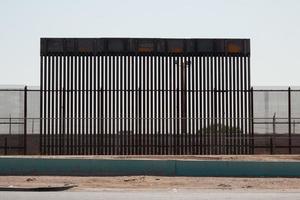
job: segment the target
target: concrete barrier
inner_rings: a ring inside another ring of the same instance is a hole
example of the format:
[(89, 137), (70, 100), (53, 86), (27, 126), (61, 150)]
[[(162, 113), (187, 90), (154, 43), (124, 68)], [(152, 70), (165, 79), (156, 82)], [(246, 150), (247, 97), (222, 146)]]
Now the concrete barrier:
[(204, 176), (227, 177), (300, 177), (300, 162), (280, 162), (274, 161), (270, 162), (262, 161), (180, 161), (176, 163), (176, 176)]
[(216, 176), (239, 177), (300, 177), (300, 162), (284, 162), (244, 161), (215, 161), (193, 160), (157, 160), (107, 159), (89, 159), (67, 158), (8, 158), (2, 157), (0, 160), (0, 175), (66, 175), (73, 176), (77, 175), (84, 176), (118, 176), (141, 175), (170, 176)]
[(175, 169), (174, 165), (175, 161), (169, 160), (119, 160), (97, 159), (72, 159), (68, 158), (64, 159), (60, 158), (59, 159), (51, 158), (0, 158), (0, 175), (72, 175), (90, 175), (106, 176), (141, 175), (155, 175), (170, 176), (175, 175)]

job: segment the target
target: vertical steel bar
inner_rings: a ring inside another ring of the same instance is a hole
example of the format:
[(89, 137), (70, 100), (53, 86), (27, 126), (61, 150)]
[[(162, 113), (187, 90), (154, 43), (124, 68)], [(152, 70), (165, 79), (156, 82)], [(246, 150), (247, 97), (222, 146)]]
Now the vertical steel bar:
[(213, 130), (214, 134), (214, 144), (215, 142), (214, 154), (217, 155), (219, 151), (220, 144), (219, 143), (219, 134), (218, 129), (219, 131), (219, 126), (220, 124), (218, 122), (219, 118), (218, 117), (218, 109), (219, 105), (218, 100), (218, 82), (219, 74), (218, 76), (219, 71), (218, 66), (218, 56), (214, 56), (214, 91), (214, 96), (213, 100), (214, 106), (213, 111), (214, 109), (214, 117), (213, 122), (214, 126)]
[(200, 124), (199, 125), (199, 146), (199, 151), (200, 155), (202, 155), (204, 151), (203, 146), (204, 143), (202, 142), (204, 141), (203, 134), (203, 126), (204, 108), (203, 104), (204, 104), (205, 93), (204, 95), (203, 88), (204, 84), (202, 83), (205, 83), (204, 78), (204, 74), (206, 73), (203, 73), (204, 67), (203, 61), (204, 57), (202, 55), (198, 57), (199, 61), (198, 60), (199, 72), (199, 82), (198, 95), (196, 96), (199, 96), (199, 116), (198, 114)]
[(172, 111), (173, 109), (173, 115), (171, 121), (173, 122), (172, 127), (173, 131), (174, 143), (174, 150), (175, 154), (179, 154), (178, 149), (178, 135), (176, 131), (176, 116), (177, 118), (176, 109), (176, 75), (176, 66), (175, 62), (176, 60), (174, 56), (172, 56), (171, 59), (171, 67), (173, 71), (173, 75), (172, 73), (173, 78), (171, 88), (171, 93), (172, 99), (171, 101), (173, 105), (171, 106), (173, 106)]
[(199, 124), (201, 123), (199, 120), (199, 115), (201, 114), (199, 111), (199, 107), (201, 107), (201, 97), (199, 100), (199, 79), (201, 82), (201, 77), (199, 74), (200, 70), (199, 67), (199, 56), (194, 57), (195, 60), (194, 61), (195, 75), (194, 73), (195, 79), (195, 88), (194, 86), (195, 92), (194, 90), (195, 96), (195, 120), (194, 118), (195, 122), (195, 154), (198, 155), (199, 155), (200, 151), (199, 150)]
[(240, 132), (241, 131), (240, 126), (240, 104), (241, 106), (240, 98), (240, 94), (239, 96), (240, 90), (240, 86), (239, 88), (240, 80), (239, 78), (240, 74), (240, 57), (236, 57), (236, 91), (237, 89), (236, 96), (237, 100), (236, 101), (236, 108), (237, 106), (236, 116), (237, 120), (236, 125), (237, 148), (237, 154), (241, 154), (241, 136), (242, 136)]
[(253, 103), (254, 105), (253, 98), (253, 87), (251, 87), (250, 103), (251, 112), (250, 116), (251, 116), (250, 124), (252, 125), (248, 127), (250, 128), (251, 126), (251, 154), (255, 153), (254, 152), (254, 125), (253, 127), (254, 119), (254, 108)]
[(181, 118), (182, 136), (180, 137), (184, 137), (184, 145), (182, 151), (185, 154), (187, 154), (187, 145), (188, 141), (187, 132), (187, 62), (186, 57), (183, 57), (183, 58), (180, 63), (181, 71)]
[(170, 99), (169, 90), (170, 74), (171, 74), (169, 70), (169, 57), (166, 56), (165, 59), (165, 90), (164, 88), (166, 94), (165, 101), (166, 109), (165, 122), (166, 130), (165, 134), (166, 138), (165, 139), (166, 141), (167, 155), (172, 154), (173, 151), (172, 146), (172, 137), (169, 132), (170, 129), (169, 126), (170, 113), (169, 109)]
[(131, 66), (131, 56), (127, 56), (127, 72), (128, 76), (127, 81), (127, 106), (127, 119), (127, 124), (128, 130), (126, 131), (125, 140), (125, 154), (128, 155), (128, 147), (130, 146), (130, 142), (131, 126), (131, 107), (131, 92), (132, 92), (130, 84), (132, 78), (131, 77), (131, 72), (130, 74)]
[(134, 76), (133, 66), (134, 60), (132, 55), (131, 54), (128, 58), (128, 77), (127, 81), (128, 87), (128, 131), (126, 139), (126, 153), (127, 155), (131, 154), (132, 149), (133, 147), (132, 138), (134, 131), (135, 127), (134, 129), (134, 93), (135, 89), (134, 86), (134, 82), (135, 74)]
[(73, 89), (74, 101), (74, 111), (72, 123), (73, 123), (74, 137), (74, 142), (72, 146), (72, 154), (74, 154), (78, 155), (78, 151), (79, 147), (78, 146), (79, 142), (78, 136), (79, 138), (78, 119), (77, 121), (78, 111), (78, 103), (79, 105), (78, 96), (79, 96), (78, 91), (78, 87), (80, 78), (78, 78), (79, 65), (78, 56), (74, 56), (74, 64), (72, 68), (74, 67), (74, 76)]
[(226, 154), (226, 129), (224, 128), (225, 126), (225, 101), (226, 103), (225, 94), (225, 89), (228, 89), (224, 86), (226, 85), (225, 80), (225, 66), (224, 61), (225, 57), (223, 56), (221, 56), (221, 89), (220, 87), (221, 93), (221, 103), (222, 101), (221, 110), (221, 125), (222, 143), (222, 149), (221, 154)]
[(60, 56), (59, 61), (59, 95), (59, 105), (58, 103), (59, 109), (59, 113), (58, 117), (59, 117), (58, 121), (59, 125), (59, 132), (58, 136), (59, 136), (58, 140), (59, 144), (59, 154), (62, 155), (62, 148), (63, 148), (62, 144), (63, 132), (63, 128), (62, 126), (63, 122), (63, 118), (62, 114), (64, 109), (62, 102), (63, 90), (63, 76), (64, 60), (64, 56)]
[(40, 154), (44, 154), (44, 153), (43, 149), (45, 144), (43, 139), (45, 138), (44, 132), (43, 129), (44, 124), (43, 123), (44, 114), (43, 105), (46, 103), (44, 102), (43, 101), (43, 95), (45, 95), (44, 90), (45, 85), (44, 80), (44, 73), (47, 74), (44, 71), (44, 56), (40, 56), (40, 123), (39, 121), (40, 125), (39, 144), (39, 148)]
[(162, 121), (161, 119), (163, 115), (162, 116), (161, 99), (162, 95), (161, 92), (162, 80), (163, 80), (162, 76), (162, 72), (164, 69), (162, 68), (161, 61), (161, 57), (159, 56), (157, 56), (156, 64), (157, 70), (155, 80), (157, 80), (157, 88), (156, 86), (157, 92), (157, 107), (155, 111), (157, 114), (157, 131), (156, 144), (156, 148), (158, 148), (157, 152), (161, 155), (162, 154), (164, 154), (163, 135), (162, 136), (163, 130), (163, 129), (161, 125)]
[(62, 116), (61, 121), (62, 134), (61, 139), (61, 154), (66, 154), (67, 146), (66, 140), (67, 138), (67, 134), (66, 130), (67, 120), (68, 120), (66, 117), (67, 111), (67, 107), (66, 100), (67, 94), (66, 85), (67, 87), (66, 80), (66, 76), (67, 60), (67, 56), (63, 55), (65, 56), (62, 56), (62, 69), (61, 80), (62, 78), (61, 86), (61, 112), (62, 112), (60, 116)]
[(115, 112), (115, 80), (115, 56), (112, 56), (112, 67), (111, 65), (112, 72), (111, 76), (112, 86), (111, 94), (112, 98), (112, 108), (111, 119), (112, 117), (111, 126), (112, 124), (111, 132), (111, 136), (112, 144), (111, 148), (112, 148), (111, 154), (115, 155), (115, 126), (116, 128), (115, 119), (116, 119)]
[(125, 154), (128, 154), (127, 148), (129, 147), (130, 143), (130, 139), (129, 139), (131, 130), (131, 126), (130, 124), (131, 118), (130, 95), (131, 97), (130, 78), (131, 78), (130, 73), (131, 65), (130, 60), (130, 56), (127, 56), (126, 63), (127, 63), (126, 65), (125, 81), (125, 102), (126, 113), (125, 111), (126, 117), (126, 122), (125, 120), (126, 127), (124, 140), (125, 150)]
[(236, 154), (237, 154), (237, 133), (236, 128), (237, 130), (236, 121), (236, 111), (237, 113), (236, 105), (237, 101), (236, 103), (236, 58), (234, 55), (233, 59), (232, 68), (233, 76), (232, 80), (233, 88), (233, 120), (233, 126), (231, 127), (233, 134), (233, 153)]
[(169, 109), (168, 107), (169, 113), (169, 115), (167, 121), (168, 130), (169, 144), (170, 150), (170, 154), (174, 154), (176, 153), (176, 149), (174, 141), (175, 141), (175, 135), (173, 134), (172, 117), (173, 119), (172, 101), (172, 83), (173, 77), (172, 72), (173, 74), (172, 58), (169, 54), (167, 58), (168, 66), (168, 72), (166, 75), (168, 76), (169, 80), (167, 86), (168, 98), (168, 103)]
[(65, 63), (65, 56), (60, 56), (60, 62), (59, 83), (59, 123), (59, 154), (62, 155), (64, 154), (64, 141), (63, 141), (65, 137), (64, 120), (65, 119), (64, 116), (65, 111), (64, 98), (65, 89), (64, 80)]
[(210, 72), (210, 77), (209, 75), (210, 81), (210, 87), (209, 89), (210, 93), (209, 93), (210, 100), (209, 104), (210, 102), (209, 123), (209, 128), (210, 144), (209, 148), (210, 150), (210, 154), (214, 154), (214, 135), (214, 57), (212, 56), (211, 55), (209, 64)]
[(143, 101), (141, 105), (142, 107), (142, 128), (142, 147), (141, 145), (142, 151), (143, 156), (146, 152), (146, 105), (146, 97), (147, 99), (146, 92), (146, 60), (146, 56), (143, 56), (142, 63), (141, 67), (143, 76), (142, 81), (142, 101)]
[(87, 57), (85, 56), (83, 56), (83, 63), (82, 68), (83, 66), (82, 73), (82, 113), (80, 117), (81, 117), (82, 121), (82, 154), (86, 155), (87, 145), (87, 141), (88, 143), (87, 136), (87, 129), (88, 125), (86, 124), (87, 118), (87, 110), (88, 97), (87, 93), (88, 81), (88, 70)]
[(127, 103), (127, 92), (128, 88), (127, 84), (128, 70), (128, 66), (129, 68), (128, 64), (127, 59), (128, 61), (128, 56), (125, 56), (124, 61), (124, 88), (123, 86), (124, 90), (124, 127), (123, 140), (122, 138), (123, 144), (123, 150), (125, 154), (126, 145), (127, 125), (128, 118)]
[(233, 87), (232, 83), (233, 79), (233, 67), (232, 63), (233, 61), (233, 57), (230, 57), (229, 60), (229, 125), (228, 123), (229, 127), (228, 128), (230, 141), (229, 144), (229, 154), (233, 154), (234, 153), (233, 148), (233, 135), (232, 131), (233, 121), (232, 123), (233, 115), (233, 110), (232, 106), (233, 100)]
[(120, 124), (120, 152), (122, 156), (124, 153), (124, 139), (123, 134), (125, 134), (125, 130), (123, 128), (124, 115), (123, 108), (124, 108), (123, 103), (123, 93), (124, 89), (123, 76), (124, 60), (124, 56), (121, 56), (120, 65), (120, 119), (121, 117)]
[(145, 72), (144, 71), (145, 77), (144, 81), (145, 83), (145, 108), (144, 112), (145, 111), (144, 115), (145, 119), (145, 130), (144, 134), (145, 140), (144, 139), (145, 143), (144, 144), (146, 148), (145, 154), (150, 154), (149, 137), (149, 130), (150, 132), (149, 123), (149, 102), (150, 104), (149, 97), (149, 75), (150, 77), (149, 71), (150, 65), (150, 61), (148, 56), (145, 56), (144, 68)]
[(210, 84), (212, 80), (210, 79), (212, 79), (210, 75), (211, 75), (212, 68), (211, 67), (211, 62), (212, 58), (211, 57), (207, 57), (206, 63), (207, 65), (207, 148), (208, 154), (211, 154), (211, 145), (212, 147), (211, 140), (211, 112), (212, 114), (211, 105), (211, 98), (212, 89), (212, 85)]
[(96, 81), (95, 78), (96, 73), (95, 70), (95, 56), (89, 56), (89, 63), (90, 73), (89, 77), (90, 81), (89, 96), (90, 100), (89, 105), (89, 118), (90, 132), (89, 137), (90, 141), (89, 148), (89, 153), (92, 154), (90, 155), (95, 154), (95, 143), (96, 139), (95, 134), (95, 118), (94, 114), (96, 110), (95, 102), (94, 101), (95, 91), (96, 91), (94, 86), (95, 86)]
[(104, 124), (104, 132), (103, 130), (104, 136), (104, 154), (107, 155), (108, 153), (108, 118), (107, 120), (108, 112), (109, 109), (108, 106), (107, 107), (109, 101), (108, 100), (108, 65), (108, 57), (106, 54), (104, 57), (103, 69), (104, 67), (104, 78), (105, 80), (103, 88), (104, 96), (104, 100), (103, 104), (104, 110), (104, 114), (103, 118)]
[(104, 75), (105, 71), (104, 60), (105, 56), (102, 56), (100, 57), (101, 61), (101, 79), (100, 96), (100, 146), (101, 146), (100, 150), (100, 154), (103, 155), (105, 153), (104, 149), (105, 141), (104, 143), (105, 137), (105, 132), (104, 125), (105, 127), (104, 114), (106, 105), (104, 108), (104, 106), (105, 94), (103, 88), (105, 88)]
[(56, 60), (57, 65), (56, 67), (57, 71), (56, 92), (56, 155), (60, 155), (61, 153), (61, 148), (60, 144), (61, 136), (61, 117), (60, 115), (61, 111), (61, 107), (60, 103), (61, 99), (61, 70), (62, 66), (61, 62), (62, 56), (57, 56), (57, 62)]
[(244, 65), (244, 57), (241, 57), (240, 64), (241, 64), (240, 67), (240, 89), (241, 101), (240, 99), (241, 105), (241, 121), (241, 129), (242, 139), (241, 143), (242, 147), (242, 151), (241, 154), (246, 154), (246, 142), (245, 144), (246, 134), (244, 127), (244, 109), (245, 104), (244, 99), (245, 95), (244, 90), (245, 92), (244, 83)]
[(95, 139), (94, 146), (94, 154), (95, 154), (99, 155), (100, 137), (99, 138), (100, 122), (100, 118), (99, 120), (100, 114), (100, 108), (99, 104), (100, 100), (99, 96), (100, 88), (100, 73), (99, 56), (95, 56), (94, 61), (94, 101), (94, 134), (95, 136), (94, 141)]
[(59, 134), (58, 120), (59, 114), (58, 116), (59, 108), (59, 103), (58, 99), (59, 97), (58, 95), (59, 91), (58, 86), (59, 88), (59, 56), (56, 56), (55, 63), (55, 105), (54, 103), (55, 107), (54, 117), (55, 125), (55, 129), (54, 131), (55, 139), (54, 143), (55, 147), (54, 152), (56, 156), (58, 153), (59, 148), (58, 143), (58, 134)]
[(224, 66), (225, 74), (225, 109), (225, 138), (226, 136), (225, 154), (229, 154), (230, 152), (230, 148), (229, 144), (230, 144), (229, 132), (228, 127), (229, 129), (229, 119), (228, 119), (230, 115), (229, 116), (230, 109), (229, 111), (229, 106), (230, 102), (229, 101), (230, 95), (228, 94), (230, 90), (230, 85), (229, 83), (230, 77), (227, 76), (231, 74), (229, 72), (230, 70), (228, 66), (228, 63), (230, 59), (226, 55), (225, 60)]
[(187, 104), (188, 108), (187, 117), (188, 127), (187, 131), (188, 141), (188, 150), (187, 154), (189, 154), (190, 155), (192, 151), (192, 140), (191, 142), (192, 136), (192, 114), (191, 116), (192, 110), (191, 112), (192, 98), (191, 81), (192, 81), (191, 74), (191, 61), (190, 57), (186, 57), (187, 63), (186, 68), (187, 72)]
[(66, 150), (66, 154), (69, 155), (71, 154), (71, 147), (70, 145), (71, 141), (71, 137), (72, 133), (70, 131), (70, 121), (71, 115), (70, 111), (72, 104), (71, 102), (70, 104), (71, 92), (71, 83), (70, 85), (71, 78), (73, 75), (71, 72), (70, 65), (71, 59), (70, 61), (70, 56), (66, 56), (66, 70), (64, 74), (64, 79), (66, 84), (65, 87), (66, 98), (65, 102), (66, 108), (66, 119), (63, 120), (66, 120), (66, 132), (67, 136), (66, 140), (67, 146)]
[(49, 118), (50, 112), (49, 106), (50, 108), (50, 94), (49, 90), (50, 86), (50, 80), (51, 74), (49, 60), (49, 56), (46, 56), (45, 59), (45, 64), (44, 81), (45, 85), (44, 90), (44, 98), (45, 96), (44, 103), (44, 112), (45, 110), (44, 117), (44, 139), (44, 146), (43, 151), (44, 149), (44, 154), (48, 155), (49, 153), (49, 149), (47, 149), (51, 146), (49, 145), (50, 131), (50, 122)]
[(83, 139), (82, 138), (83, 134), (82, 133), (81, 119), (82, 113), (82, 108), (81, 106), (83, 105), (82, 98), (82, 88), (83, 90), (82, 81), (84, 76), (83, 75), (83, 69), (82, 71), (83, 63), (83, 57), (81, 56), (79, 56), (78, 65), (78, 101), (78, 105), (77, 120), (76, 120), (78, 124), (78, 137), (77, 141), (78, 147), (77, 145), (78, 150), (78, 154), (82, 154)]
[(135, 151), (135, 139), (134, 139), (137, 132), (136, 126), (137, 122), (136, 115), (136, 107), (135, 105), (137, 104), (135, 96), (137, 95), (137, 85), (135, 85), (135, 81), (136, 81), (138, 77), (136, 71), (135, 73), (136, 60), (136, 56), (131, 56), (131, 71), (132, 77), (131, 81), (132, 89), (132, 126), (132, 131), (128, 137), (131, 142), (129, 143), (132, 145), (128, 146), (128, 150), (129, 154), (133, 155)]
[(203, 138), (203, 152), (205, 155), (209, 152), (207, 151), (208, 141), (208, 131), (207, 124), (208, 126), (207, 119), (207, 115), (208, 111), (207, 102), (208, 93), (207, 88), (207, 78), (208, 80), (207, 71), (207, 61), (208, 57), (206, 56), (204, 56), (203, 59), (202, 64), (203, 62), (203, 105), (202, 103), (203, 109), (203, 126), (202, 130)]
[[(115, 117), (116, 125), (116, 131), (114, 136), (116, 147), (116, 154), (121, 154), (120, 149), (120, 145), (119, 140), (120, 134), (123, 128), (119, 127), (121, 123), (119, 123), (123, 120), (119, 118), (123, 117), (122, 116), (122, 113), (120, 113), (120, 93), (120, 81), (119, 83), (120, 78), (119, 74), (120, 68), (120, 56), (116, 56), (116, 64), (115, 62), (116, 70), (116, 74), (115, 78), (116, 84), (115, 90), (116, 94), (116, 113)], [(122, 95), (122, 92), (121, 93)]]
[(166, 71), (165, 62), (165, 57), (163, 56), (160, 57), (161, 65), (161, 83), (160, 90), (161, 98), (160, 103), (161, 101), (161, 106), (159, 107), (161, 115), (160, 115), (162, 119), (161, 122), (161, 141), (162, 147), (163, 149), (162, 154), (167, 154), (167, 147), (165, 127), (165, 118), (166, 114), (165, 109), (167, 109), (167, 107), (165, 104), (165, 93), (164, 89), (165, 83), (165, 69)]
[(223, 103), (222, 94), (222, 88), (221, 88), (223, 84), (222, 67), (222, 58), (223, 57), (219, 56), (217, 61), (218, 77), (218, 86), (217, 90), (218, 100), (218, 131), (217, 129), (219, 136), (218, 143), (219, 147), (218, 154), (222, 154), (223, 146), (223, 133), (222, 112), (222, 101)]
[(213, 125), (214, 143), (214, 154), (218, 154), (218, 146), (219, 148), (218, 139), (218, 135), (217, 128), (218, 130), (217, 112), (218, 107), (217, 104), (217, 77), (218, 73), (217, 68), (218, 62), (218, 58), (219, 57), (215, 56), (213, 58), (213, 93)]
[(107, 118), (108, 132), (108, 154), (111, 155), (112, 151), (112, 140), (111, 142), (112, 134), (111, 120), (112, 112), (112, 106), (110, 102), (112, 101), (111, 89), (112, 81), (111, 64), (112, 56), (110, 55), (106, 58), (108, 58), (108, 77), (108, 90), (107, 88), (108, 94), (108, 114)]
[(248, 126), (249, 124), (250, 119), (249, 116), (250, 111), (249, 108), (250, 106), (248, 105), (252, 102), (249, 102), (250, 96), (249, 98), (250, 92), (247, 79), (248, 76), (247, 61), (246, 57), (244, 57), (244, 67), (243, 65), (244, 71), (244, 97), (245, 95), (244, 102), (244, 110), (245, 114), (244, 115), (245, 119), (244, 123), (245, 129), (245, 135), (246, 141), (245, 139), (246, 153), (249, 154), (250, 154), (250, 141), (251, 141), (249, 137), (250, 137), (250, 127)]
[[(176, 116), (175, 117), (177, 118), (175, 122), (173, 122), (177, 124), (176, 129), (177, 132), (176, 137), (176, 146), (178, 154), (182, 154), (182, 150), (180, 140), (181, 136), (180, 123), (180, 62), (181, 58), (179, 55), (176, 59), (177, 65), (174, 66), (176, 66), (176, 70), (177, 76), (176, 81), (177, 85), (176, 83), (177, 90), (176, 88), (177, 95), (176, 93), (176, 106), (177, 108), (175, 112), (176, 112)], [(175, 97), (174, 98), (175, 100)]]
[(69, 153), (72, 155), (74, 155), (74, 144), (75, 130), (73, 126), (74, 124), (73, 120), (74, 118), (74, 97), (75, 99), (74, 90), (74, 73), (76, 67), (73, 56), (69, 56), (69, 61), (68, 65), (69, 71), (69, 82), (69, 108), (69, 122), (70, 140), (70, 148)]
[(90, 138), (92, 137), (91, 126), (92, 119), (89, 117), (91, 116), (90, 109), (91, 104), (90, 103), (90, 99), (91, 88), (90, 81), (92, 77), (90, 76), (91, 66), (91, 59), (90, 61), (91, 56), (87, 55), (89, 56), (86, 56), (86, 82), (85, 93), (86, 97), (85, 110), (85, 122), (86, 120), (85, 129), (85, 142), (86, 140), (85, 147), (85, 154), (88, 155), (90, 154), (90, 150), (91, 144)]
[(139, 82), (140, 77), (139, 68), (140, 60), (140, 56), (135, 56), (135, 65), (136, 83), (136, 116), (136, 132), (134, 136), (135, 138), (135, 154), (138, 154), (139, 152), (139, 147), (138, 149), (139, 142), (138, 135), (139, 137), (141, 123), (140, 122), (140, 112), (139, 108), (140, 102), (140, 94), (141, 96), (140, 89), (140, 80)]
[(139, 91), (140, 89), (139, 96), (139, 105), (138, 103), (139, 111), (139, 125), (138, 142), (138, 154), (141, 155), (142, 153), (142, 127), (143, 123), (142, 114), (142, 98), (143, 94), (142, 77), (142, 61), (143, 57), (141, 56), (139, 56), (138, 66), (139, 68)]
[(150, 95), (151, 94), (151, 117), (151, 140), (152, 154), (156, 155), (158, 154), (157, 147), (157, 114), (156, 110), (157, 104), (157, 95), (156, 90), (157, 92), (157, 85), (156, 87), (157, 81), (157, 75), (156, 77), (157, 70), (157, 66), (156, 57), (155, 57), (151, 55), (151, 85), (150, 87), (151, 91)]
[[(196, 153), (196, 148), (195, 150), (196, 144), (196, 140), (197, 140), (195, 132), (195, 97), (195, 74), (198, 74), (195, 71), (195, 66), (196, 68), (195, 61), (195, 57), (190, 57), (190, 62), (191, 62), (190, 66), (191, 78), (191, 89), (190, 87), (191, 93), (191, 102), (192, 100), (191, 107), (191, 116), (192, 126), (191, 131), (190, 131), (192, 135), (191, 134), (192, 146), (192, 152), (189, 153), (195, 155)], [(196, 104), (198, 103), (197, 101)]]
[(123, 154), (128, 154), (127, 152), (129, 132), (130, 126), (129, 118), (130, 114), (130, 107), (127, 105), (130, 103), (129, 100), (129, 95), (130, 95), (128, 82), (130, 81), (129, 78), (130, 63), (129, 56), (125, 56), (124, 59), (124, 69), (123, 73), (124, 77), (123, 81), (124, 89), (123, 87), (124, 95), (123, 103), (124, 113), (124, 120), (123, 122), (124, 128), (122, 131), (122, 138)]

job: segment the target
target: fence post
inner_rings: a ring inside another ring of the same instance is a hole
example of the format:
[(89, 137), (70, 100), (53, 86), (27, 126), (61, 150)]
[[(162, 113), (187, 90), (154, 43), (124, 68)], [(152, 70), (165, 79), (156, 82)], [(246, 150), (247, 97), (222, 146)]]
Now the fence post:
[(250, 138), (251, 144), (251, 154), (254, 154), (254, 107), (253, 102), (254, 104), (253, 99), (254, 99), (253, 94), (253, 87), (251, 87), (250, 94), (250, 122), (251, 120), (250, 125), (250, 136), (251, 140)]
[(289, 154), (293, 153), (292, 152), (291, 145), (291, 89), (289, 86), (288, 91), (288, 133), (289, 143), (288, 141), (289, 145)]
[(275, 151), (275, 146), (276, 136), (275, 138), (276, 130), (276, 113), (274, 113), (273, 118), (273, 132), (271, 142), (272, 148), (271, 146), (272, 150), (271, 153), (272, 155)]
[(24, 144), (24, 155), (28, 154), (27, 153), (27, 86), (25, 86), (24, 89), (24, 120), (23, 118), (24, 122), (23, 120), (24, 126), (24, 138), (23, 136), (24, 140), (23, 142)]

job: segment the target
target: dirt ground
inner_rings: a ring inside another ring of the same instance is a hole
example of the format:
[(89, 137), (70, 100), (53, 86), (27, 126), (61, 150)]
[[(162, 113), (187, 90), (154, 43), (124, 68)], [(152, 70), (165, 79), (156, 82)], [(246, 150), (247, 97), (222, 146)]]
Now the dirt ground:
[(165, 160), (230, 160), (253, 161), (300, 161), (300, 155), (286, 155), (282, 154), (284, 155), (133, 155), (125, 156), (127, 155), (121, 156), (87, 156), (89, 155), (81, 156), (0, 156), (0, 157), (7, 158), (11, 157), (18, 158), (35, 158), (64, 159), (68, 158), (69, 159), (121, 159), (119, 160), (125, 159), (129, 159), (127, 160), (133, 159), (146, 160), (150, 159)]
[(71, 190), (79, 191), (113, 189), (212, 189), (229, 190), (233, 189), (244, 190), (300, 190), (300, 178), (239, 178), (217, 177), (171, 177), (149, 176), (127, 176), (105, 177), (81, 177), (59, 176), (0, 176), (0, 186), (3, 187), (11, 186), (18, 187), (34, 187), (57, 186), (68, 184), (74, 184), (78, 186)]

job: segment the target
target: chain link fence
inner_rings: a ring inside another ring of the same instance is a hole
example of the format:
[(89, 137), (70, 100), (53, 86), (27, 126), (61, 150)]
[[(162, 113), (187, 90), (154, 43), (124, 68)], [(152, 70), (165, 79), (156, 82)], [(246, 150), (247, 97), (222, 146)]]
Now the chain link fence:
[[(253, 91), (253, 126), (254, 154), (296, 154), (300, 153), (300, 88), (295, 87), (289, 89), (285, 87), (255, 87)], [(40, 92), (38, 87), (28, 87), (26, 91), (25, 86), (12, 86), (10, 87), (0, 87), (0, 154), (4, 155), (25, 154), (40, 154), (39, 146), (40, 136)]]

